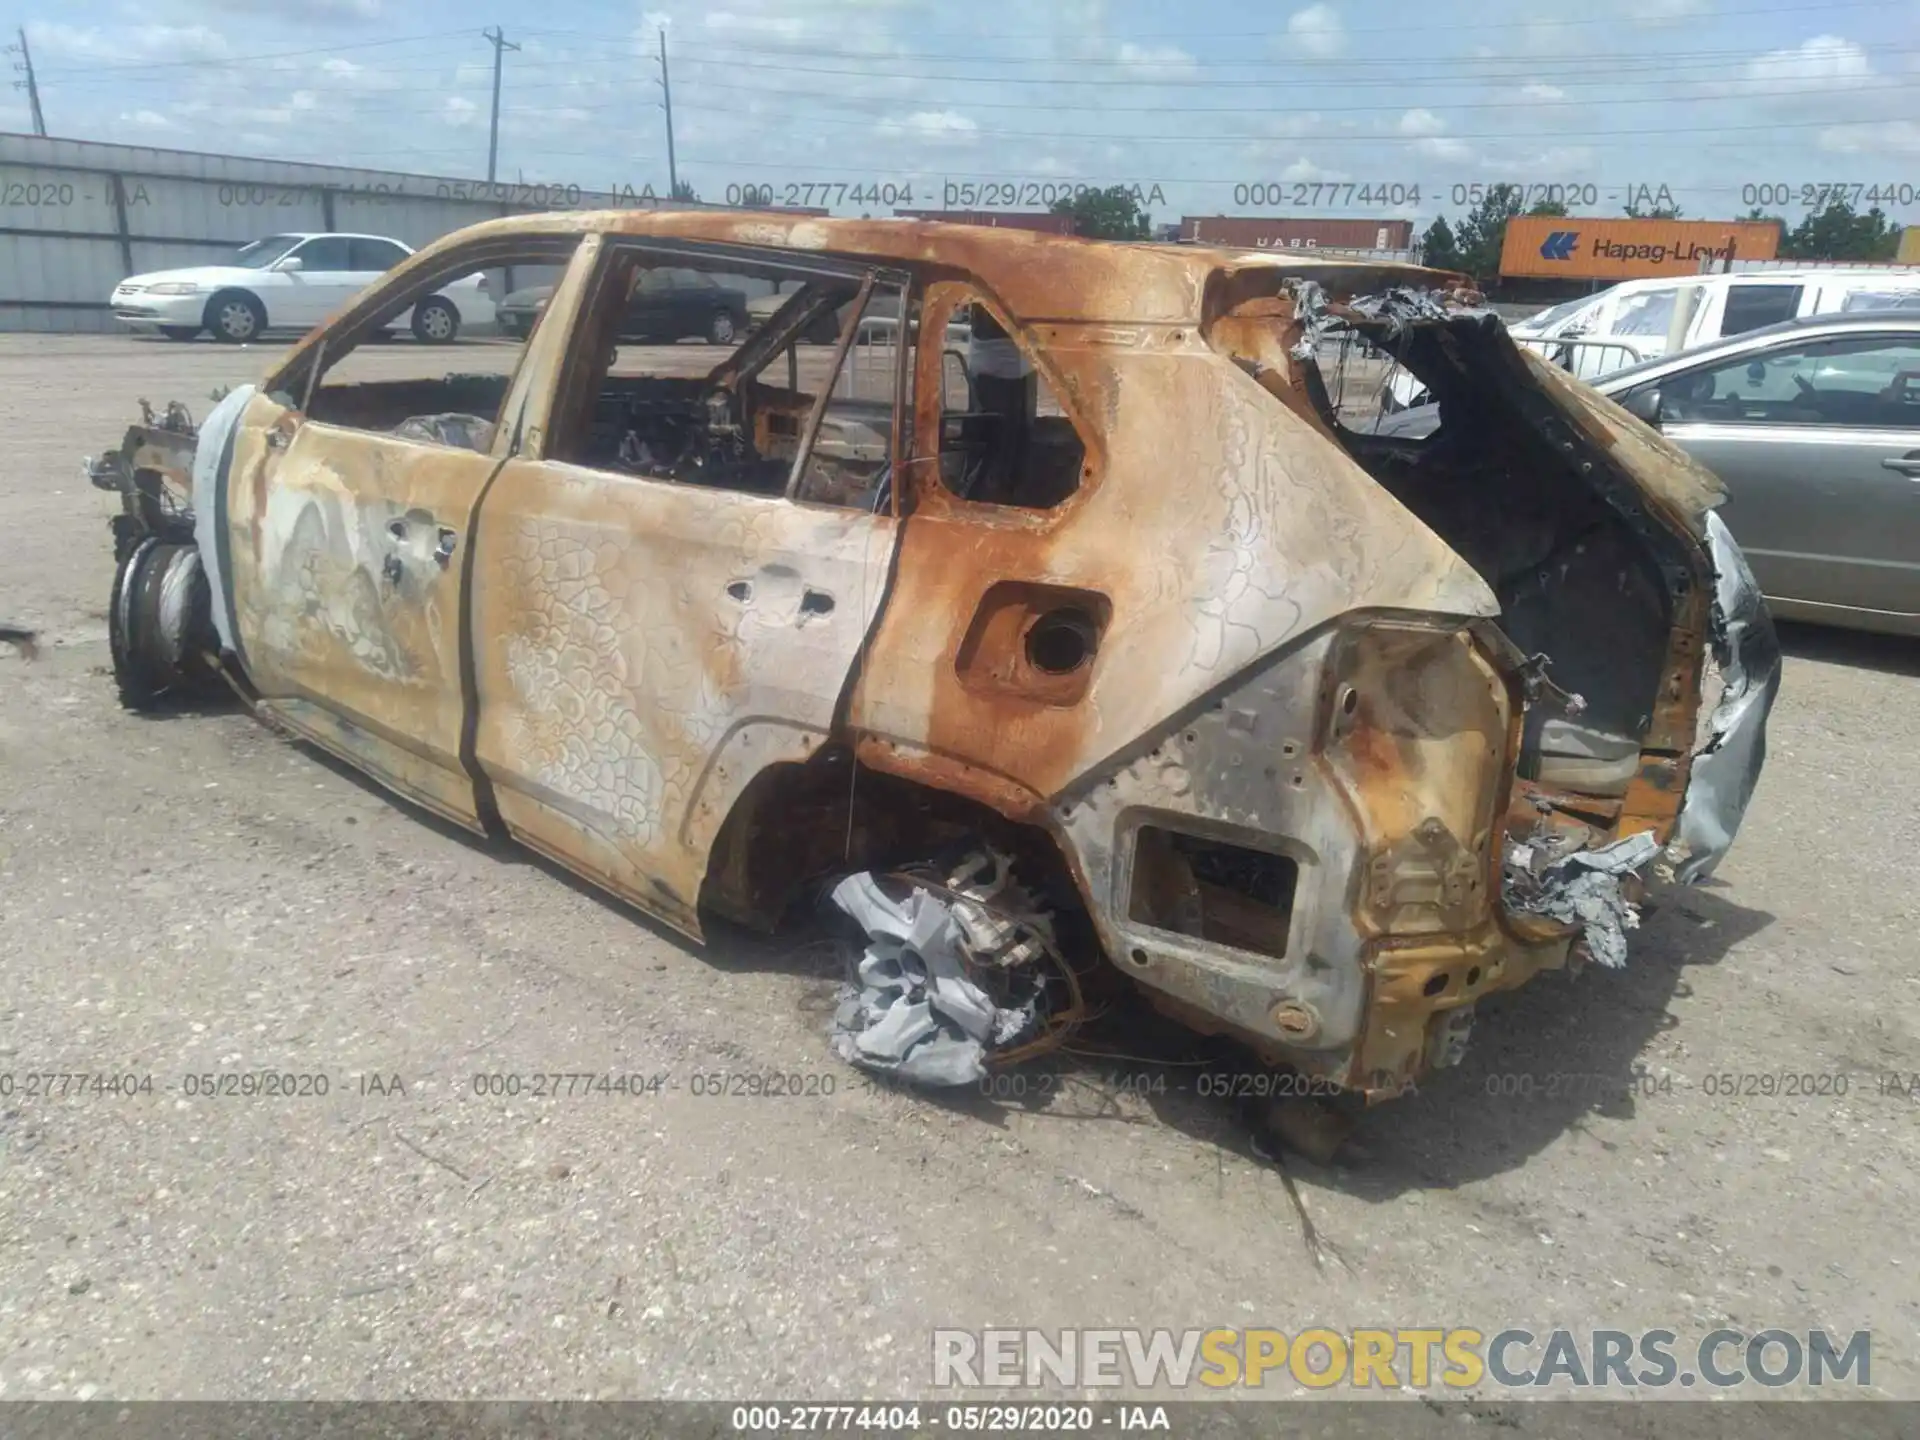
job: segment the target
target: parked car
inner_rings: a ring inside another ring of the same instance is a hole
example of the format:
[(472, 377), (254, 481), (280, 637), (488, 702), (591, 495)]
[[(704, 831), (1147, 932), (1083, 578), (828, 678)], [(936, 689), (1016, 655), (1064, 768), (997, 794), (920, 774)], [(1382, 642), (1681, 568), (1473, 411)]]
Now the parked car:
[[(1729, 846), (1752, 788), (1778, 671), (1767, 616), (1713, 507), (1714, 477), (1559, 370), (1525, 363), (1504, 329), (1448, 296), (1458, 278), (1404, 266), (1108, 243), (899, 220), (627, 211), (504, 218), (440, 239), (204, 417), (151, 414), (89, 472), (122, 497), (110, 631), (122, 696), (138, 706), (203, 677), (238, 687), (259, 714), (459, 825), (520, 841), (697, 940), (714, 915), (770, 929), (809, 917), (825, 893), (870, 937), (859, 1000), (835, 1013), (835, 1049), (854, 1062), (909, 1075), (964, 1033), (998, 1065), (1058, 1044), (1089, 1011), (1094, 973), (1330, 1085), (1385, 1099), (1461, 1056), (1477, 1002), (1585, 954), (1623, 964), (1633, 897), (1661, 850), (1682, 879), (1708, 872)], [(333, 378), (362, 341), (446, 280), (483, 266), (550, 266), (561, 274), (514, 373), (406, 380)], [(708, 364), (688, 351), (619, 356), (605, 343), (636, 272), (708, 268), (806, 290), (800, 306)], [(1473, 412), (1443, 446), (1339, 433), (1302, 332), (1346, 323)], [(921, 319), (897, 366), (796, 358), (805, 319), (870, 293)], [(951, 381), (953, 315), (988, 316), (1005, 344), (971, 383)], [(1730, 686), (1703, 715), (1710, 663)], [(920, 1005), (868, 1027), (883, 998)], [(941, 1070), (960, 1084), (978, 1055)]]
[[(1681, 350), (1796, 318), (1892, 309), (1920, 309), (1920, 267), (1812, 268), (1741, 272), (1624, 281), (1593, 295), (1563, 302), (1509, 327), (1515, 339), (1583, 379), (1595, 381), (1618, 370), (1667, 354), (1674, 314), (1684, 304), (1687, 313)], [(1381, 407), (1387, 414), (1427, 398), (1415, 378), (1403, 369), (1391, 374), (1381, 392)]]
[[(671, 267), (647, 270), (631, 295), (620, 338), (640, 343), (673, 343), (685, 338), (701, 338), (713, 344), (731, 345), (751, 329), (749, 303), (743, 291), (721, 283), (710, 274), (690, 268)], [(551, 297), (554, 286), (544, 285), (520, 289), (507, 296), (499, 308), (499, 323), (503, 333), (525, 337)]]
[[(1717, 473), (1726, 488), (1725, 521), (1737, 535), (1770, 606), (1779, 615), (1874, 631), (1920, 635), (1920, 312), (1885, 310), (1820, 316), (1778, 324), (1618, 371), (1594, 386)], [(1381, 434), (1416, 438), (1438, 427), (1441, 407), (1429, 404), (1389, 418), (1376, 427)]]
[[(412, 248), (388, 237), (338, 233), (271, 235), (243, 246), (224, 263), (133, 275), (117, 284), (109, 301), (115, 318), (137, 331), (155, 331), (173, 340), (192, 340), (204, 330), (225, 343), (242, 343), (259, 338), (269, 330), (305, 330), (343, 308), (352, 297), (413, 254)], [(451, 279), (394, 321), (427, 343), (451, 343), (467, 325), (491, 323), (495, 311), (479, 273)]]

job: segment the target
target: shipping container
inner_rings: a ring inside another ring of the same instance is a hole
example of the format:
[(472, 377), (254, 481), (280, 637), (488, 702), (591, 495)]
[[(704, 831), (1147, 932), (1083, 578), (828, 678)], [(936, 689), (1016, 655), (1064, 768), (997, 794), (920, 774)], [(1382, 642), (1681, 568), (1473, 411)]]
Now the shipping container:
[(1186, 216), (1181, 221), (1178, 238), (1185, 242), (1239, 249), (1308, 249), (1325, 247), (1362, 250), (1406, 250), (1412, 246), (1414, 226), (1412, 220), (1396, 219), (1239, 216)]
[(1500, 264), (1501, 276), (1569, 279), (1616, 280), (1698, 274), (1705, 263), (1739, 259), (1774, 259), (1781, 233), (1777, 222), (1636, 219), (1620, 217), (1520, 216), (1507, 222)]

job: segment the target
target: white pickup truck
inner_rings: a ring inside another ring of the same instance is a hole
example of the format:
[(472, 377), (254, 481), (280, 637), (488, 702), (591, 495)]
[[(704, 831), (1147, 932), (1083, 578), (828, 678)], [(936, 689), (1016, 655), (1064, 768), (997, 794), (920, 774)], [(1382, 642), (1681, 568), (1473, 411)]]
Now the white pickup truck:
[[(1881, 309), (1920, 309), (1920, 268), (1833, 268), (1742, 272), (1624, 281), (1598, 293), (1561, 303), (1508, 327), (1513, 338), (1589, 382), (1633, 364), (1791, 319), (1817, 315)], [(1425, 391), (1411, 374), (1398, 367), (1386, 379), (1380, 393), (1380, 410), (1391, 413), (1425, 401)], [(1681, 344), (1671, 345), (1676, 314), (1682, 315)]]

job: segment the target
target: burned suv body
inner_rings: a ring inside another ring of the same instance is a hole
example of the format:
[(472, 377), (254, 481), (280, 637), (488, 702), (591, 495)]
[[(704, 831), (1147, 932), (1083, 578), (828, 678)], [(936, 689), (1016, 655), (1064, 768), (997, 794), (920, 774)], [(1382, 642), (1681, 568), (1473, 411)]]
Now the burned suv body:
[[(1376, 1098), (1457, 1056), (1475, 1001), (1565, 963), (1576, 941), (1615, 962), (1637, 884), (1659, 867), (1697, 876), (1722, 854), (1750, 794), (1778, 667), (1769, 624), (1712, 509), (1717, 482), (1648, 429), (1510, 343), (1498, 322), (1437, 272), (906, 222), (624, 213), (504, 219), (442, 240), (376, 286), (188, 437), (141, 426), (95, 476), (128, 494), (114, 632), (124, 688), (142, 700), (197, 666), (218, 669), (268, 717), (460, 825), (524, 842), (695, 938), (710, 913), (774, 927), (839, 874), (890, 867), (972, 837), (1008, 856), (1118, 969), (1182, 1021)], [(332, 362), (443, 271), (544, 262), (561, 268), (553, 296), (512, 376), (432, 387), (321, 383)], [(625, 377), (610, 359), (624, 298), (649, 268), (693, 264), (799, 285), (787, 305), (707, 375)], [(1441, 398), (1445, 423), (1415, 443), (1343, 425), (1315, 358), (1340, 333), (1394, 354)], [(918, 334), (866, 361), (872, 395), (844, 384), (863, 312), (917, 304)], [(802, 376), (794, 342), (831, 309), (847, 318), (824, 375)], [(949, 321), (1012, 340), (997, 354), (947, 345)]]

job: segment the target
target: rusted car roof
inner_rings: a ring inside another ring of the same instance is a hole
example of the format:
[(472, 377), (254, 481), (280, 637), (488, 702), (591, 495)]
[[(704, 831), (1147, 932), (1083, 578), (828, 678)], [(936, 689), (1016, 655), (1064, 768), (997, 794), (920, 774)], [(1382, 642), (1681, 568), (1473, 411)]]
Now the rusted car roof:
[(422, 248), (408, 265), (429, 267), (444, 249), (494, 237), (573, 233), (622, 235), (769, 247), (934, 266), (975, 277), (1024, 322), (1195, 323), (1201, 318), (1206, 284), (1216, 275), (1254, 269), (1314, 280), (1336, 294), (1388, 284), (1450, 285), (1461, 277), (1413, 266), (1266, 254), (1199, 246), (1111, 242), (1009, 229), (904, 219), (865, 220), (760, 212), (606, 210), (512, 216), (474, 226)]

